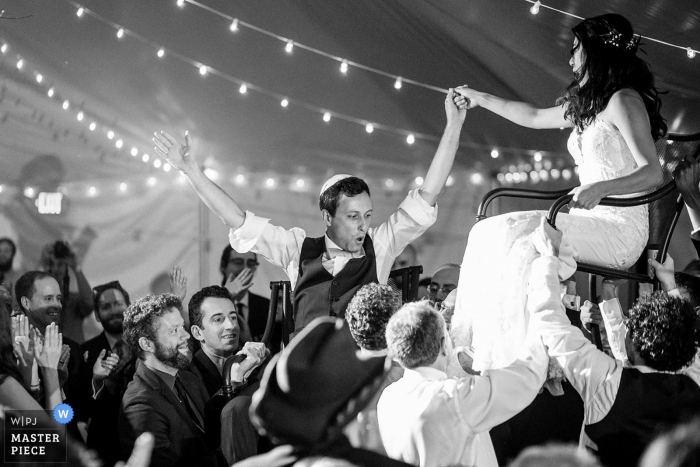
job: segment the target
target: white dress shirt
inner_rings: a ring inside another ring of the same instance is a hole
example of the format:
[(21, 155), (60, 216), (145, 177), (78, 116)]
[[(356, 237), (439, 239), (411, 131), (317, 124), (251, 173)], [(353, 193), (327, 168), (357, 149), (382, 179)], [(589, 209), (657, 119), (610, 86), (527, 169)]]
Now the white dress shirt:
[[(425, 232), (437, 219), (437, 205), (431, 206), (422, 198), (417, 190), (412, 190), (400, 205), (398, 210), (384, 223), (375, 228), (370, 228), (368, 233), (373, 242), (375, 253), (378, 280), (380, 284), (386, 284), (394, 259), (402, 252), (405, 247)], [(250, 211), (246, 211), (245, 222), (237, 229), (230, 228), (229, 240), (232, 247), (239, 253), (251, 251), (263, 257), (272, 264), (281, 267), (289, 278), (293, 290), (297, 282), (301, 250), (306, 234), (301, 228), (287, 229), (270, 224), (268, 219), (257, 216)], [(326, 235), (326, 252), (324, 256), (324, 267), (335, 276), (352, 257), (332, 243)], [(332, 272), (329, 268), (328, 260), (334, 260)], [(329, 252), (329, 246), (338, 250)], [(343, 264), (334, 265), (339, 259)]]
[(465, 466), (498, 467), (497, 461), (488, 431), (493, 427), (509, 419), (530, 404), (544, 383), (549, 359), (540, 339), (536, 337), (521, 359), (504, 368), (487, 370), (480, 376), (468, 376), (460, 378), (448, 377), (446, 373), (431, 367), (421, 367), (405, 370), (403, 378), (388, 386), (380, 396), (377, 407), (380, 434), (389, 457), (423, 467)]
[[(528, 308), (531, 314), (531, 320), (537, 322), (542, 332), (542, 339), (548, 349), (548, 354), (557, 360), (568, 380), (580, 394), (584, 403), (584, 425), (598, 423), (608, 414), (614, 403), (618, 392), (625, 362), (611, 357), (600, 351), (585, 337), (579, 329), (571, 325), (565, 313), (559, 294), (559, 280), (557, 274), (557, 257), (546, 256), (536, 259), (533, 263), (528, 292)], [(620, 342), (624, 343), (624, 326), (619, 317), (619, 321), (610, 323), (611, 348), (618, 354), (623, 350), (619, 346)], [(689, 377), (700, 386), (700, 365), (697, 357), (694, 362), (681, 372)], [(639, 365), (632, 367), (643, 373), (649, 373), (657, 371), (648, 367)], [(604, 319), (610, 317), (613, 308), (606, 306), (603, 310)]]

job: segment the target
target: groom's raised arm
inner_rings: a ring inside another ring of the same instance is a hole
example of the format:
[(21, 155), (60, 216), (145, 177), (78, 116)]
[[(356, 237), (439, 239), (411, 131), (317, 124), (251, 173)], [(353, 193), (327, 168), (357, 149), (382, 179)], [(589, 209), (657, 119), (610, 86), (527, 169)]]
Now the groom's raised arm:
[(156, 153), (174, 167), (182, 172), (187, 178), (190, 184), (201, 199), (211, 211), (215, 213), (225, 224), (234, 229), (239, 228), (245, 220), (245, 213), (231, 197), (205, 175), (194, 158), (189, 152), (191, 147), (191, 141), (188, 133), (185, 133), (185, 145), (182, 144), (166, 132), (155, 133), (153, 140)]

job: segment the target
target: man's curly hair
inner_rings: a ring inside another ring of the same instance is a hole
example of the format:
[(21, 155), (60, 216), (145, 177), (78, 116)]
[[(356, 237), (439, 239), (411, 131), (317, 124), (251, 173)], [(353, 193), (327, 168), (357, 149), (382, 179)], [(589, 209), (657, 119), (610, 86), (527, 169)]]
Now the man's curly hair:
[(174, 307), (182, 312), (182, 302), (178, 296), (168, 293), (158, 295), (148, 295), (133, 302), (124, 313), (123, 330), (124, 339), (140, 359), (144, 360), (144, 353), (139, 344), (139, 338), (144, 337), (152, 341), (156, 341), (156, 336), (157, 328), (155, 325), (156, 319), (168, 312)]
[(392, 315), (400, 308), (401, 304), (400, 298), (389, 285), (380, 285), (376, 283), (371, 283), (362, 287), (351, 300), (345, 312), (345, 317), (352, 335), (358, 345), (367, 350), (382, 350), (387, 348), (385, 333), (387, 324)]
[(646, 365), (658, 371), (666, 371), (675, 372), (687, 366), (694, 360), (700, 341), (700, 318), (695, 310), (687, 300), (669, 296), (666, 292), (660, 291), (641, 296), (629, 312), (629, 317), (626, 323), (635, 349)]
[(387, 347), (392, 355), (404, 368), (411, 369), (421, 366), (432, 365), (437, 359), (441, 350), (443, 338), (448, 338), (445, 334), (445, 323), (441, 314), (434, 309), (426, 299), (422, 301), (408, 303), (392, 316), (387, 325), (386, 335)]

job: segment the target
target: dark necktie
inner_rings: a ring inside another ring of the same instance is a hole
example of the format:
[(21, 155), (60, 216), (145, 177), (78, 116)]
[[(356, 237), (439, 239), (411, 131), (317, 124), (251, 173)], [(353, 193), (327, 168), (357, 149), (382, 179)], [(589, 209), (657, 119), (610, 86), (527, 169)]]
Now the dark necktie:
[(185, 387), (178, 375), (175, 380), (174, 388), (179, 400), (185, 407), (191, 419), (198, 428), (204, 433), (203, 422), (202, 418), (193, 402), (189, 396)]
[(119, 361), (115, 369), (114, 373), (116, 373), (123, 368), (130, 359), (130, 348), (123, 340), (119, 339), (113, 346), (113, 352), (119, 357)]

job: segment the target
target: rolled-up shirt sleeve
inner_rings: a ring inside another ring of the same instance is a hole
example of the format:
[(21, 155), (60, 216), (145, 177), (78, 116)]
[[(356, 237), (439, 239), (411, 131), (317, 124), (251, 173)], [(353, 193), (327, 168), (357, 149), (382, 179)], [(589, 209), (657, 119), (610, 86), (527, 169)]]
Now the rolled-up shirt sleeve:
[(434, 224), (437, 218), (438, 209), (437, 204), (433, 207), (423, 199), (418, 190), (412, 190), (402, 202), (397, 210), (388, 220), (372, 230), (371, 236), (373, 241), (377, 265), (378, 279), (380, 283), (386, 283), (394, 260), (403, 250), (406, 246), (422, 235), (428, 228)]
[(303, 229), (297, 228), (288, 229), (270, 224), (269, 219), (257, 216), (250, 211), (246, 211), (245, 222), (237, 229), (230, 228), (229, 241), (233, 249), (240, 253), (251, 252), (258, 254), (274, 265), (282, 268), (288, 276), (294, 288), (298, 275), (299, 260), (302, 245), (306, 235)]

